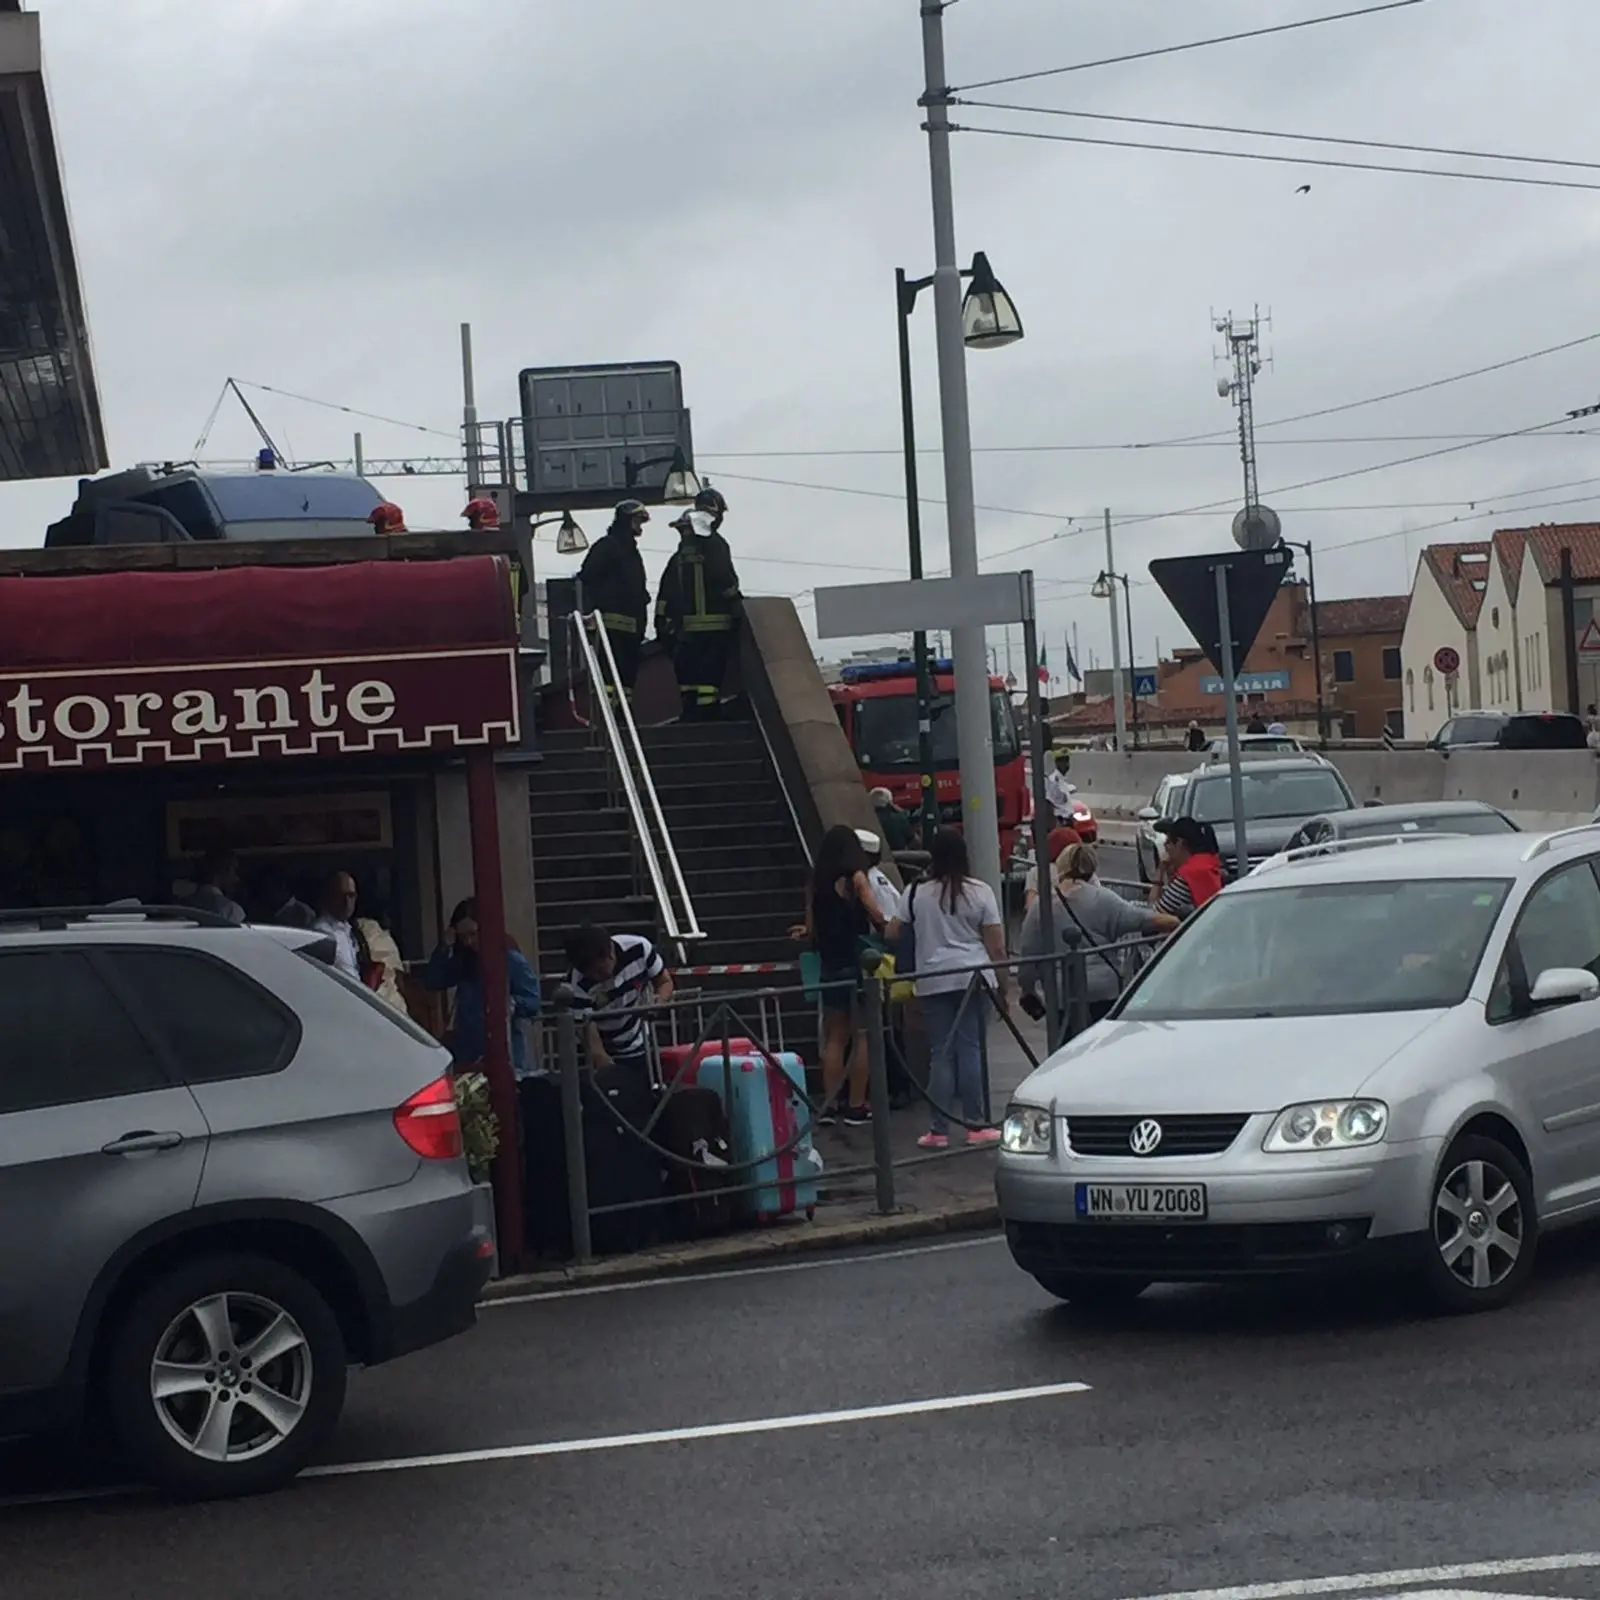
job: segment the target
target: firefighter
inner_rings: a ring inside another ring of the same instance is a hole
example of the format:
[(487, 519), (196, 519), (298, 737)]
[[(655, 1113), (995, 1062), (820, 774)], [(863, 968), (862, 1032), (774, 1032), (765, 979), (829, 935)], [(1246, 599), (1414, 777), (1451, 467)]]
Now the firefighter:
[(401, 535), (408, 532), (405, 522), (404, 514), (400, 507), (390, 502), (384, 502), (373, 508), (367, 519), (373, 526), (375, 533), (381, 536)]
[(492, 498), (481, 496), (470, 500), (461, 514), (468, 524), (469, 532), (497, 531), (501, 528), (499, 506)]
[(680, 531), (680, 543), (663, 574), (656, 610), (657, 637), (671, 653), (679, 685), (683, 720), (713, 719), (719, 715), (722, 693), (743, 603), (729, 546), (719, 530), (728, 506), (720, 492), (708, 486), (697, 496), (694, 507), (671, 525)]
[[(640, 501), (629, 499), (618, 504), (606, 533), (589, 548), (579, 574), (579, 604), (585, 613), (599, 613), (608, 636), (622, 687), (631, 699), (637, 677), (650, 600), (644, 565), (638, 546), (650, 513)], [(608, 695), (614, 693), (613, 685), (606, 685)]]

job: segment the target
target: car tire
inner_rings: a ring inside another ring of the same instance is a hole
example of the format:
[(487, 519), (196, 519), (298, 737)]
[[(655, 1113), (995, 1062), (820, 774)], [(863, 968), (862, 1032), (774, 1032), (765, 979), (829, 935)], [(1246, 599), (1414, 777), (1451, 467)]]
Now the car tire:
[(1130, 1304), (1150, 1286), (1150, 1280), (1112, 1275), (1066, 1272), (1035, 1274), (1037, 1283), (1049, 1294), (1087, 1310), (1105, 1310)]
[(189, 1261), (164, 1275), (137, 1295), (112, 1332), (105, 1378), (106, 1403), (119, 1441), (135, 1467), (160, 1487), (186, 1498), (205, 1499), (257, 1494), (280, 1487), (296, 1475), (327, 1440), (338, 1420), (345, 1396), (348, 1358), (339, 1322), (324, 1296), (303, 1275), (274, 1260), (245, 1254), (216, 1254)]
[(1500, 1308), (1516, 1296), (1532, 1271), (1539, 1236), (1531, 1180), (1520, 1159), (1498, 1141), (1478, 1134), (1460, 1137), (1447, 1149), (1434, 1176), (1424, 1233), (1423, 1284), (1432, 1307), (1451, 1315)]

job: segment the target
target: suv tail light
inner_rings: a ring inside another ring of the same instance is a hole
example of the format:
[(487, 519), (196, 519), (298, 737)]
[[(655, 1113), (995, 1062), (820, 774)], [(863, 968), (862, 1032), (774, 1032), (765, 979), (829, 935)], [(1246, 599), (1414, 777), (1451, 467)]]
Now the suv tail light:
[(430, 1084), (405, 1101), (395, 1112), (393, 1118), (396, 1129), (404, 1143), (421, 1158), (432, 1160), (454, 1160), (464, 1154), (463, 1134), (452, 1081), (447, 1075)]

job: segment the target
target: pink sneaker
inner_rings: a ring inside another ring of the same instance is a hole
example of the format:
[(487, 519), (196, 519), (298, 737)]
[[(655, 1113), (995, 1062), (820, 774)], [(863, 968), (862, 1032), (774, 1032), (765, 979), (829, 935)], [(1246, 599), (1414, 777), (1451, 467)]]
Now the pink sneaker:
[(968, 1131), (966, 1142), (969, 1146), (989, 1146), (999, 1143), (1002, 1137), (1001, 1131), (993, 1128)]
[(927, 1150), (940, 1150), (948, 1148), (950, 1142), (947, 1135), (930, 1132), (920, 1136), (916, 1142), (919, 1148)]

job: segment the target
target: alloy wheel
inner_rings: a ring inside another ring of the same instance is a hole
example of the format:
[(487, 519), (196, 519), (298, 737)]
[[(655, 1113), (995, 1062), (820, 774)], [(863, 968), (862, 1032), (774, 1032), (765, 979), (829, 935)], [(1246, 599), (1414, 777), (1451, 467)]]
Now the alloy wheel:
[(1434, 1240), (1447, 1269), (1463, 1287), (1480, 1291), (1494, 1288), (1506, 1280), (1514, 1270), (1525, 1243), (1525, 1226), (1522, 1203), (1509, 1176), (1491, 1161), (1472, 1159), (1457, 1164), (1439, 1184), (1434, 1205)]
[(297, 1321), (281, 1307), (263, 1296), (224, 1292), (194, 1302), (172, 1320), (158, 1342), (150, 1370), (150, 1396), (165, 1430), (186, 1451), (205, 1460), (231, 1463), (263, 1456), (282, 1444), (300, 1423), (312, 1396), (313, 1366), (309, 1341)]

